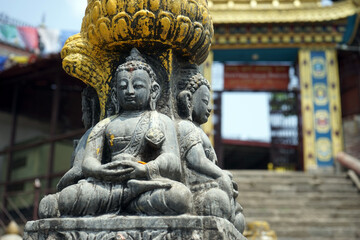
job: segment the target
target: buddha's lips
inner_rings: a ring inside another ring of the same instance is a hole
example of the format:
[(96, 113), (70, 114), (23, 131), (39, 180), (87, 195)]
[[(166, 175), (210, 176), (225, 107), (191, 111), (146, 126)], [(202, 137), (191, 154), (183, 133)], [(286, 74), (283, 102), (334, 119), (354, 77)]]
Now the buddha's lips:
[(130, 101), (135, 101), (135, 97), (125, 97), (125, 101), (132, 102)]

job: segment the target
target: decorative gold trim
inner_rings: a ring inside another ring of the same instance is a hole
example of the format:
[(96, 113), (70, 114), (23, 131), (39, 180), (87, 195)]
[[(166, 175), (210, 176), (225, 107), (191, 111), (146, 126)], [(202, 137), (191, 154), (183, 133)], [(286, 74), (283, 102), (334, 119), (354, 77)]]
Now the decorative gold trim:
[(212, 50), (233, 49), (256, 49), (271, 48), (275, 48), (279, 49), (284, 48), (300, 48), (305, 47), (303, 48), (309, 47), (313, 48), (334, 47), (336, 46), (336, 43), (291, 43), (287, 44), (283, 43), (273, 43), (267, 44), (269, 43), (263, 44), (262, 43), (256, 44), (229, 44), (231, 43), (220, 44), (214, 43), (216, 44), (212, 44)]
[(241, 23), (229, 25), (227, 24), (219, 24), (216, 26), (217, 30), (212, 40), (212, 45), (213, 49), (232, 48), (240, 48), (273, 47), (278, 48), (285, 47), (321, 47), (324, 45), (334, 47), (338, 44), (344, 42), (343, 38), (348, 26), (347, 19), (341, 19), (337, 21), (313, 23), (291, 23), (283, 24), (279, 23), (253, 24), (247, 24)]
[(299, 52), (299, 65), (301, 84), (301, 103), (302, 121), (303, 143), (303, 149), (304, 171), (313, 170), (317, 169), (315, 146), (314, 109), (313, 102), (313, 93), (311, 73), (310, 50), (306, 49), (300, 49)]
[(329, 103), (330, 120), (331, 124), (332, 142), (333, 157), (335, 158), (337, 154), (343, 150), (343, 142), (342, 121), (341, 106), (340, 87), (337, 56), (336, 50), (332, 49), (326, 51), (326, 57), (328, 73), (327, 75), (328, 81)]
[(357, 0), (345, 0), (347, 1), (334, 2), (332, 6), (320, 6), (314, 3), (303, 3), (298, 7), (292, 4), (281, 4), (277, 7), (270, 5), (262, 5), (258, 3), (256, 8), (250, 6), (250, 4), (239, 3), (235, 2), (230, 8), (226, 1), (224, 2), (212, 2), (209, 6), (214, 24), (248, 23), (278, 23), (301, 22), (319, 22), (332, 21), (349, 17), (360, 12), (360, 8)]

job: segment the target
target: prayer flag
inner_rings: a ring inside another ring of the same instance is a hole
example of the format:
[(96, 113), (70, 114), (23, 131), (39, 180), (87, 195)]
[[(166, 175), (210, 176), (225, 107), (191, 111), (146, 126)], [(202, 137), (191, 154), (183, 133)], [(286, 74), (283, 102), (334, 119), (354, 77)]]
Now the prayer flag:
[(34, 50), (39, 49), (39, 38), (37, 29), (32, 27), (24, 26), (19, 26), (17, 28), (25, 43), (27, 49), (30, 50)]
[(60, 52), (61, 47), (60, 46), (60, 31), (56, 29), (49, 29), (41, 27), (37, 29), (40, 37), (40, 50), (43, 54), (56, 53)]
[(1, 24), (0, 22), (0, 40), (6, 43), (20, 47), (24, 48), (25, 46), (24, 42), (22, 40), (21, 36), (18, 31), (16, 27), (8, 24)]
[(5, 64), (8, 58), (7, 56), (0, 56), (0, 71), (3, 71), (5, 68)]

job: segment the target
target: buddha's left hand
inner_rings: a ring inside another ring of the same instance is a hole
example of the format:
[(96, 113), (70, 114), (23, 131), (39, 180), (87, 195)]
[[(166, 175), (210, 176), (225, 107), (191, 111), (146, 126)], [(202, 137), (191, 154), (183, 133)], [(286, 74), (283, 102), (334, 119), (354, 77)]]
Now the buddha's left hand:
[(130, 178), (133, 179), (141, 179), (146, 177), (147, 175), (147, 171), (145, 165), (144, 165), (140, 163), (128, 160), (123, 160), (125, 161), (121, 161), (120, 165), (124, 167), (125, 168), (129, 168), (129, 167), (134, 169), (133, 171), (129, 173)]

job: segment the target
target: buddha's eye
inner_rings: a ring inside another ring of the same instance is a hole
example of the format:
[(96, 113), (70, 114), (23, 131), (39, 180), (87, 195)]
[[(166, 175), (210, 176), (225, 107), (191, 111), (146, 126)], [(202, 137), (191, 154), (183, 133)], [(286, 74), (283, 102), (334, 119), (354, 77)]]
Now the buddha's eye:
[(122, 82), (119, 87), (121, 90), (125, 90), (127, 88), (127, 84), (124, 82)]
[(145, 87), (141, 84), (134, 84), (134, 89), (140, 89)]
[(202, 99), (202, 100), (207, 106), (209, 103), (210, 102), (206, 99)]

